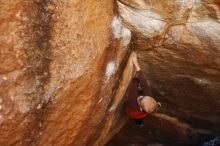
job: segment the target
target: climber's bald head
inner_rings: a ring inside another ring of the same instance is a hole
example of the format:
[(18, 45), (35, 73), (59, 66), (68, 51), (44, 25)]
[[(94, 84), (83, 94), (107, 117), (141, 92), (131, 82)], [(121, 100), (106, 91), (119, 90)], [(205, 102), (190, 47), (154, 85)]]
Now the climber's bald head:
[(142, 98), (138, 98), (138, 103), (139, 105), (143, 110), (144, 111), (148, 113), (152, 113), (157, 107), (157, 103), (155, 99), (149, 96), (143, 96)]

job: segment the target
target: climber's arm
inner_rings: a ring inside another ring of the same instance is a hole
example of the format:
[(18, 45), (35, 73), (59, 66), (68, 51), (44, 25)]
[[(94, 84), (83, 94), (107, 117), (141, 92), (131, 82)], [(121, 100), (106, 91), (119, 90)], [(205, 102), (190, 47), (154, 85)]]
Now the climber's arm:
[(137, 76), (141, 87), (143, 91), (145, 96), (152, 96), (152, 94), (149, 86), (146, 80), (142, 71), (140, 71), (142, 70), (138, 71), (138, 76)]
[(133, 59), (132, 60), (135, 67), (136, 71), (137, 72), (141, 70), (137, 60), (137, 54), (134, 54)]
[(141, 70), (137, 60), (137, 56), (136, 53), (133, 57), (133, 60), (132, 60), (136, 70), (136, 75), (140, 83), (140, 85), (143, 91), (146, 96), (151, 96), (152, 94), (150, 89), (144, 76), (144, 75)]

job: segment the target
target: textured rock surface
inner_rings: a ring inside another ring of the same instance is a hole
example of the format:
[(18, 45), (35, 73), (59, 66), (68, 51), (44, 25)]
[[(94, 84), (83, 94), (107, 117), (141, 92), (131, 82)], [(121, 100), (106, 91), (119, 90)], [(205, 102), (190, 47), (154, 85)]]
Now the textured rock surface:
[(122, 102), (122, 98), (132, 74), (132, 66), (128, 66), (125, 71), (126, 80), (122, 78), (122, 73), (128, 60), (129, 52), (128, 50), (131, 37), (130, 31), (122, 25), (121, 19), (114, 14), (114, 2), (110, 0), (103, 1), (89, 0), (85, 2), (80, 0), (53, 1), (47, 0), (39, 0), (25, 1), (21, 0), (11, 1), (0, 0), (0, 30), (1, 34), (0, 41), (1, 50), (0, 59), (0, 134), (0, 146), (17, 145), (25, 146), (34, 145), (44, 146), (55, 145), (59, 146), (70, 145), (101, 145), (106, 141), (105, 138), (122, 112), (115, 112), (120, 109)]
[[(148, 131), (161, 130), (160, 134), (156, 132), (156, 137), (163, 138), (163, 134), (170, 130), (169, 136), (164, 139), (170, 138), (177, 132), (177, 141), (182, 141), (182, 144), (189, 144), (189, 135), (196, 140), (196, 132), (208, 131), (210, 133), (219, 131), (220, 116), (220, 36), (220, 4), (218, 0), (122, 0), (118, 1), (108, 0), (99, 1), (95, 0), (84, 1), (80, 0), (34, 0), (30, 1), (18, 0), (0, 0), (0, 89), (0, 145), (6, 146), (13, 145), (23, 146), (36, 145), (42, 146), (55, 145), (59, 146), (72, 145), (76, 146), (87, 145), (103, 145), (121, 128), (126, 120), (122, 112), (123, 96), (133, 73), (133, 68), (129, 59), (130, 47), (138, 52), (140, 62), (150, 84), (153, 88), (155, 95), (163, 104), (162, 113), (166, 115), (157, 115), (148, 122), (152, 128), (142, 131), (143, 135)], [(159, 128), (153, 123), (159, 123), (160, 119), (164, 124)], [(126, 133), (131, 133), (129, 126), (125, 126), (127, 131), (122, 137), (126, 137)], [(146, 137), (141, 137), (143, 144), (147, 143)]]
[(145, 126), (142, 128), (137, 128), (133, 121), (129, 121), (123, 128), (116, 136), (116, 138), (114, 138), (105, 146), (121, 146), (119, 145), (128, 146), (132, 145), (137, 146), (164, 146), (162, 145), (171, 146), (185, 146), (197, 142), (196, 140), (198, 139), (196, 131), (193, 129), (188, 125), (184, 123), (182, 123), (176, 119), (162, 114), (156, 114), (152, 116), (151, 116), (146, 119), (145, 120)]
[[(133, 33), (132, 41), (133, 47), (139, 54), (139, 60), (145, 73), (148, 78), (149, 82), (153, 88), (155, 97), (162, 102), (163, 107), (161, 112), (172, 117), (176, 117), (181, 121), (180, 123), (184, 122), (190, 126), (199, 134), (210, 134), (220, 131), (220, 97), (220, 59), (220, 8), (219, 1), (205, 0), (166, 0), (162, 1), (156, 0), (119, 0), (118, 5), (119, 13), (122, 18), (124, 23)], [(183, 139), (179, 139), (179, 136), (169, 131), (177, 131), (178, 128), (170, 125), (168, 130), (166, 120), (162, 120), (164, 124), (160, 124), (160, 128), (156, 128), (155, 126), (161, 118), (156, 117), (147, 121), (148, 128), (138, 136), (131, 136), (130, 132), (137, 132), (129, 124), (115, 137), (109, 145), (119, 145), (123, 143), (123, 145), (135, 144), (139, 146), (148, 143), (153, 143), (157, 141), (164, 144), (171, 145), (176, 142), (183, 142), (182, 145), (188, 145), (187, 140), (187, 135), (190, 136), (190, 133), (182, 134)], [(146, 130), (151, 132), (158, 138), (153, 138), (156, 141), (151, 141), (153, 136), (146, 136)], [(127, 137), (134, 140), (126, 141)], [(171, 144), (166, 140), (170, 138)], [(196, 136), (192, 139), (196, 140)]]

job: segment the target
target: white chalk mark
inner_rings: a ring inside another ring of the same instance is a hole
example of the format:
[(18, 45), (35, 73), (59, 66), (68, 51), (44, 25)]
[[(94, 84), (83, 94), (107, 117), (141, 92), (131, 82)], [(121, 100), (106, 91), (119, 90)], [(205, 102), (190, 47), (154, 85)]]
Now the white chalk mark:
[(121, 39), (121, 44), (125, 47), (130, 43), (131, 39), (131, 31), (127, 28), (124, 26), (123, 25), (121, 18), (117, 16), (115, 16), (112, 21), (112, 30), (114, 38), (119, 39)]
[(116, 62), (112, 61), (108, 63), (106, 69), (105, 76), (107, 77), (107, 81), (115, 72), (115, 63)]

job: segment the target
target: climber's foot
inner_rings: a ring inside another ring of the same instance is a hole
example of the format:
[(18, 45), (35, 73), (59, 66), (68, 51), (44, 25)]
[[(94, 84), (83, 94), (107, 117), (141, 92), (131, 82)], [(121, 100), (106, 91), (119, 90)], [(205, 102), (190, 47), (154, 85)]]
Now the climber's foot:
[(144, 120), (142, 119), (134, 119), (135, 122), (138, 127), (140, 128), (144, 127)]

